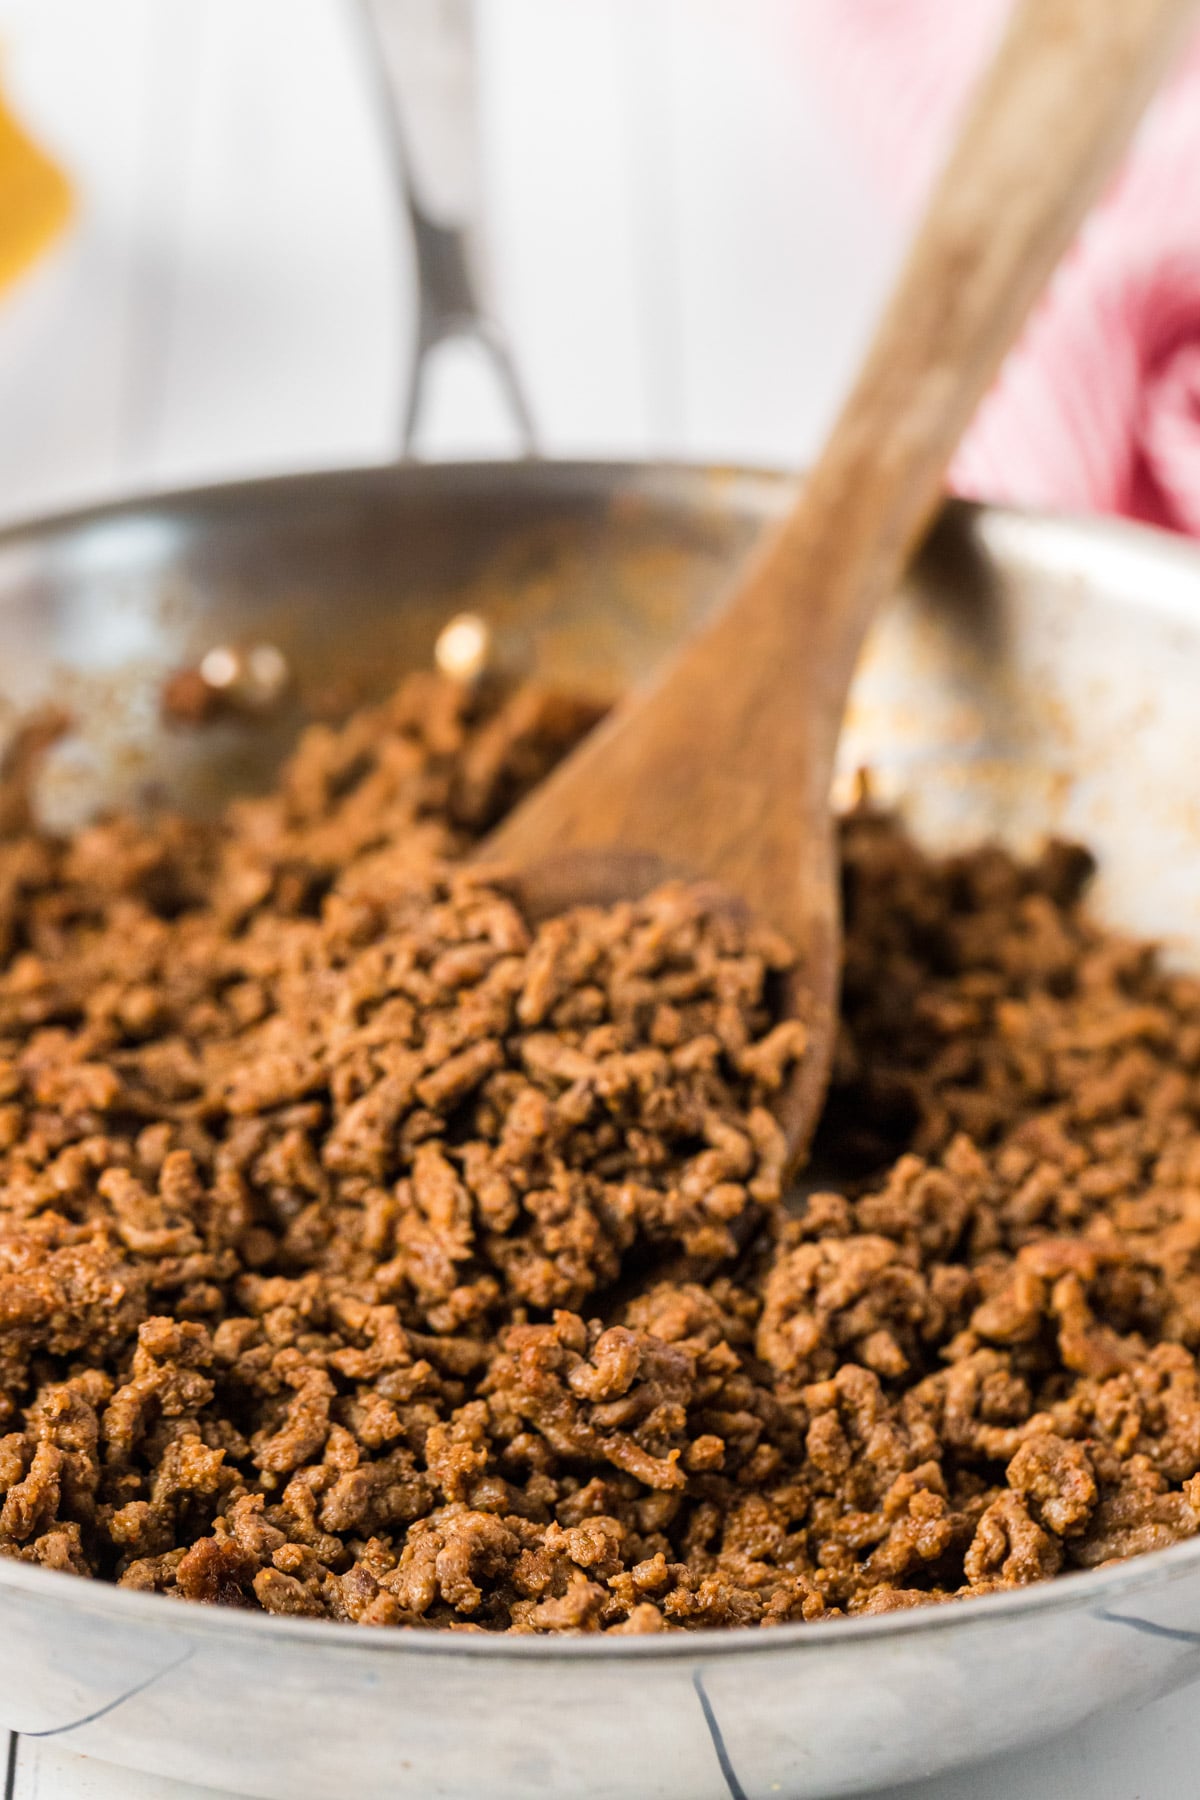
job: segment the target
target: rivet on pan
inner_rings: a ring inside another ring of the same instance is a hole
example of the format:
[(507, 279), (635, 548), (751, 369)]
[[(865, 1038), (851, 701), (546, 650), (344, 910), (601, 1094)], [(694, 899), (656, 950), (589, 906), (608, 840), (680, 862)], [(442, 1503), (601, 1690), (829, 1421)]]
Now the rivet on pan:
[(258, 706), (270, 706), (278, 700), (287, 686), (290, 674), (288, 662), (282, 651), (274, 644), (263, 643), (250, 646), (245, 659), (247, 694), (248, 703)]
[(287, 660), (276, 645), (261, 642), (242, 650), (226, 645), (215, 646), (206, 653), (199, 664), (200, 676), (207, 687), (227, 697), (233, 704), (256, 710), (269, 708), (280, 698), (288, 683), (290, 673)]
[(437, 639), (434, 652), (435, 665), (443, 675), (458, 682), (474, 683), (486, 672), (492, 652), (492, 631), (486, 620), (474, 613), (465, 612), (457, 615), (444, 626)]

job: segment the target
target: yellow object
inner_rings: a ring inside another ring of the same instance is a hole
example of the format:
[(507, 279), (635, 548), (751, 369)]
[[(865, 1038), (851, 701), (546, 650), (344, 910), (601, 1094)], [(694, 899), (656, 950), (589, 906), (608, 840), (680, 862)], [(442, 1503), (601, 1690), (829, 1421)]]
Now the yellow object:
[(0, 96), (0, 291), (10, 285), (57, 238), (72, 212), (72, 194), (67, 177), (57, 164), (31, 139)]

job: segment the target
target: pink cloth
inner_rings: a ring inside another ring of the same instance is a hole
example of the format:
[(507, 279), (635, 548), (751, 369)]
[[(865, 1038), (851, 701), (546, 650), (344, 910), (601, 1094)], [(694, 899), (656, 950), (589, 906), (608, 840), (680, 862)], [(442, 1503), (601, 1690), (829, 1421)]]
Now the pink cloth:
[[(1117, 183), (1089, 220), (971, 428), (951, 474), (954, 488), (979, 497), (1062, 509), (1121, 513), (1200, 536), (1200, 38), (1153, 106)], [(936, 170), (955, 116), (1007, 15), (1006, 0), (806, 0), (797, 15), (823, 92), (831, 93), (898, 203), (914, 209)]]

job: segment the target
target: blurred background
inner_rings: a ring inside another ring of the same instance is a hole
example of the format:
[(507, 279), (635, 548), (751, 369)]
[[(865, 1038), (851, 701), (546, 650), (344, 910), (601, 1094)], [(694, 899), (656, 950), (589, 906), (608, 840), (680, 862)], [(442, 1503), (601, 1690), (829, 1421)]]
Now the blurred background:
[[(396, 455), (417, 305), (412, 249), (359, 0), (0, 0), (0, 91), (24, 133), (69, 179), (74, 212), (19, 277), (0, 289), (0, 516), (6, 518), (147, 487)], [(473, 8), (480, 162), (490, 279), (546, 454), (662, 454), (794, 464), (812, 453), (845, 383), (896, 254), (903, 228), (808, 66), (785, 0), (492, 0)], [(434, 360), (418, 445), (427, 454), (507, 453), (514, 430), (486, 360), (471, 343), (448, 344)], [(415, 3), (420, 28), (452, 34), (464, 6)]]
[[(139, 489), (396, 456), (510, 454), (524, 442), (495, 352), (508, 352), (543, 454), (662, 456), (799, 465), (812, 456), (844, 390), (956, 113), (1008, 10), (1002, 0), (565, 0), (0, 0), (0, 520)], [(1128, 163), (1067, 260), (966, 441), (951, 477), (960, 492), (1075, 511), (1111, 511), (1200, 534), (1200, 41), (1152, 108)], [(458, 325), (467, 277), (470, 293), (500, 330), (442, 341), (438, 323)], [(422, 318), (430, 354), (415, 437), (404, 438)]]

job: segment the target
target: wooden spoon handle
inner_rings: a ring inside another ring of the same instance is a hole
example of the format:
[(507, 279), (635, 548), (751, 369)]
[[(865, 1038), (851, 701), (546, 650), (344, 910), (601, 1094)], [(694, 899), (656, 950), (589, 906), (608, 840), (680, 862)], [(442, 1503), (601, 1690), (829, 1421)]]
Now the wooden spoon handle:
[(799, 954), (787, 1006), (810, 1025), (809, 1052), (778, 1106), (793, 1151), (802, 1147), (818, 1113), (833, 1039), (838, 968), (836, 858), (829, 799), (831, 769), (847, 690), (864, 632), (930, 518), (951, 453), (1032, 303), (1111, 168), (1197, 0), (1023, 0), (940, 184), (858, 381), (813, 475), (724, 612), (687, 646), (649, 694), (631, 698), (504, 822), (483, 853), (523, 871), (527, 896), (548, 892), (546, 858), (560, 857), (553, 899), (601, 897), (595, 853), (610, 877), (602, 892), (635, 890), (649, 864), (705, 875), (785, 932)]
[(1023, 320), (1113, 167), (1194, 9), (1194, 0), (1021, 0), (931, 200), (867, 359), (795, 511), (780, 531), (745, 600), (805, 607), (804, 648), (815, 654), (812, 632), (825, 622), (831, 704), (839, 714), (865, 627), (930, 521), (950, 458)]
[(935, 193), (858, 380), (795, 507), (757, 555), (729, 605), (680, 654), (648, 695), (633, 698), (501, 827), (490, 845), (495, 856), (526, 866), (551, 852), (621, 846), (718, 879), (806, 946), (820, 917), (832, 942), (830, 778), (846, 693), (865, 631), (930, 519), (951, 454), (1030, 307), (1115, 161), (1198, 0), (1022, 0)]

